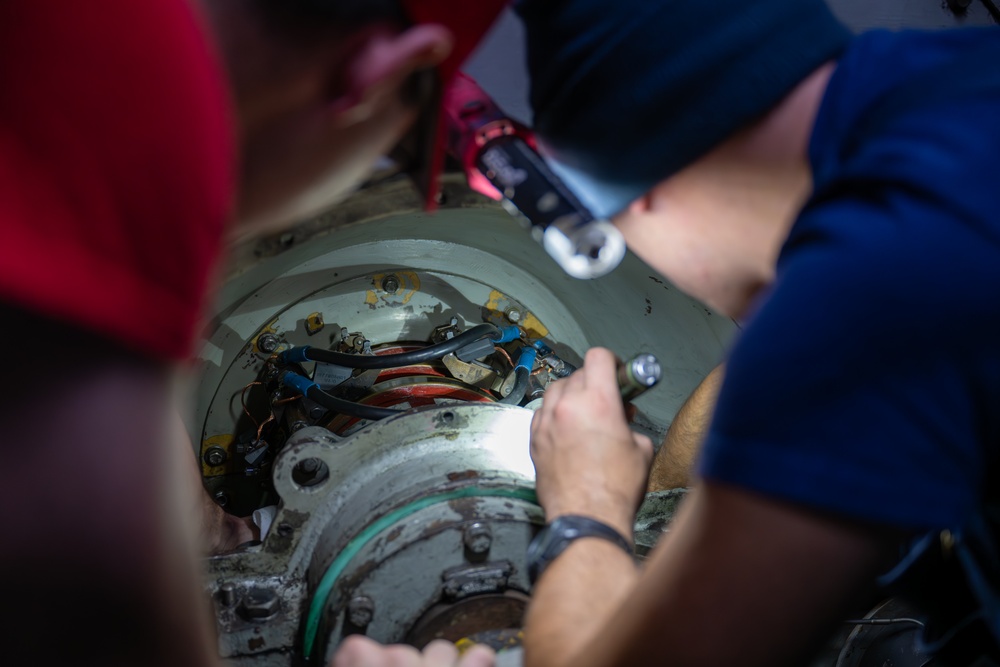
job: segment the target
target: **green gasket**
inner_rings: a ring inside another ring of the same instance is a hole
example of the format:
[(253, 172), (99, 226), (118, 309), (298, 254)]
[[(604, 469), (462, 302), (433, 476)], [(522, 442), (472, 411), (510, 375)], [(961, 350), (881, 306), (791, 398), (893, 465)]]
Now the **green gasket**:
[(504, 497), (522, 500), (538, 505), (537, 496), (533, 489), (521, 488), (501, 488), (463, 487), (444, 493), (425, 497), (390, 512), (367, 526), (355, 537), (350, 541), (331, 563), (322, 578), (311, 601), (304, 633), (304, 655), (306, 660), (310, 659), (314, 646), (322, 612), (336, 581), (353, 558), (373, 539), (397, 522), (425, 508), (459, 498), (478, 497)]

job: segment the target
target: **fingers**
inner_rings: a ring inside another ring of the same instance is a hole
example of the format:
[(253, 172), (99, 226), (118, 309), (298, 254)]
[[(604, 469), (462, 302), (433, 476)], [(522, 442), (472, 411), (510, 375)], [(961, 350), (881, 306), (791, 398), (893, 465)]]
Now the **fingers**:
[(496, 656), (494, 651), (485, 645), (477, 645), (466, 652), (459, 663), (458, 667), (494, 667)]
[(638, 449), (651, 458), (653, 454), (654, 448), (653, 442), (651, 438), (645, 435), (633, 432), (632, 435), (634, 443)]
[(458, 651), (453, 643), (443, 640), (436, 640), (427, 645), (422, 653), (409, 646), (399, 645), (383, 646), (362, 635), (353, 635), (346, 638), (341, 644), (333, 660), (332, 667), (493, 667), (495, 660), (495, 653), (487, 647), (480, 645), (473, 647), (459, 660)]
[(587, 372), (584, 376), (587, 389), (615, 396), (619, 395), (616, 378), (617, 372), (615, 355), (609, 350), (605, 348), (596, 347), (588, 350), (585, 359), (584, 368)]
[(383, 648), (376, 642), (362, 635), (351, 635), (342, 642), (333, 660), (332, 667), (379, 667), (384, 664), (382, 652)]
[(425, 659), (424, 664), (428, 667), (450, 667), (455, 664), (458, 658), (458, 651), (453, 643), (441, 639), (433, 641), (425, 647), (423, 652)]

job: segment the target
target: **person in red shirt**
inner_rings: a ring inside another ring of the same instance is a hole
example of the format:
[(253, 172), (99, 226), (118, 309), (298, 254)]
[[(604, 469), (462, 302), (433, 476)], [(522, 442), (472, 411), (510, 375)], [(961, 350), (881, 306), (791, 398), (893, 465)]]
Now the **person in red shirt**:
[(0, 335), (7, 356), (0, 369), (3, 464), (0, 471), (0, 588), (3, 592), (4, 665), (207, 665), (216, 663), (204, 602), (199, 600), (193, 531), (182, 519), (179, 448), (175, 412), (177, 380), (189, 359), (226, 235), (270, 229), (329, 204), (361, 181), (374, 161), (396, 143), (431, 101), (413, 94), (429, 71), (448, 76), (480, 37), (504, 3), (412, 2), (408, 9), (395, 0), (90, 0), (14, 0), (0, 4)]

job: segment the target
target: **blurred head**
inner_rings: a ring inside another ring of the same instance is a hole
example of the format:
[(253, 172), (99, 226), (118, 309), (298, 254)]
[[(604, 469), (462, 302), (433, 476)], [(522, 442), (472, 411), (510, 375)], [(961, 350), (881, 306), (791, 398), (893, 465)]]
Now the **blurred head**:
[[(267, 230), (319, 211), (351, 191), (367, 176), (378, 157), (387, 153), (409, 129), (423, 108), (436, 104), (434, 83), (440, 66), (452, 55), (463, 58), (469, 52), (456, 53), (456, 37), (447, 10), (460, 0), (420, 0), (438, 10), (415, 22), (402, 6), (419, 0), (203, 0), (229, 75), (240, 123), (241, 177), (238, 213), (242, 230)], [(474, 40), (478, 40), (502, 6), (493, 1), (490, 14)]]
[(850, 32), (833, 16), (823, 0), (718, 0), (711, 2), (616, 0), (611, 12), (607, 0), (575, 0), (571, 2), (524, 0), (516, 8), (525, 20), (534, 126), (547, 154), (558, 163), (569, 184), (598, 217), (612, 217), (654, 185), (692, 163), (771, 110), (799, 83), (824, 63), (839, 56), (850, 40)]
[[(744, 313), (749, 296), (769, 276), (759, 269), (761, 253), (749, 263), (744, 256), (760, 232), (739, 227), (776, 209), (788, 218), (777, 197), (797, 198), (786, 179), (788, 166), (762, 165), (760, 146), (742, 135), (776, 110), (798, 87), (826, 63), (837, 58), (849, 42), (851, 34), (830, 12), (823, 0), (719, 0), (712, 2), (616, 0), (610, 12), (606, 0), (576, 0), (570, 3), (547, 0), (524, 0), (517, 6), (526, 23), (534, 125), (544, 151), (566, 183), (598, 217), (617, 218), (631, 249), (686, 291), (732, 316)], [(772, 138), (782, 140), (780, 126)], [(804, 151), (795, 157), (804, 164)]]

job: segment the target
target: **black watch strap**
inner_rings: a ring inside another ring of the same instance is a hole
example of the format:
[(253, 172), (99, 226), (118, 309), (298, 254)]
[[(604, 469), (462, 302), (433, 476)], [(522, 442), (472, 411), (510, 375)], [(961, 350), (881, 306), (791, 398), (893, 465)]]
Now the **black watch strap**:
[(629, 555), (633, 555), (633, 545), (616, 530), (606, 524), (588, 517), (576, 515), (566, 515), (558, 517), (543, 528), (532, 540), (528, 547), (527, 568), (530, 582), (534, 584), (546, 567), (568, 548), (574, 540), (585, 537), (595, 537), (607, 540), (620, 547)]

